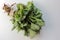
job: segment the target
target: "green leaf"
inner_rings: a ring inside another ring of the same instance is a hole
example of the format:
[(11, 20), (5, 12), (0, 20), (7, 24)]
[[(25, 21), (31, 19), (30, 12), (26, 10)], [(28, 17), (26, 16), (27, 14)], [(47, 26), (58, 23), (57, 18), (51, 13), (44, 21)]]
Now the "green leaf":
[(17, 26), (16, 30), (19, 32), (21, 30), (23, 30), (19, 27), (21, 26)]
[(31, 29), (34, 30), (39, 30), (41, 28), (39, 26), (33, 23), (31, 23)]
[(40, 19), (36, 19), (37, 21), (36, 25), (37, 23), (39, 26), (43, 26), (44, 25), (44, 21)]
[(19, 10), (20, 10), (24, 9), (24, 5), (22, 4), (17, 4), (18, 11)]
[(18, 25), (16, 21), (15, 21), (13, 25), (13, 26), (12, 30), (16, 29), (16, 28)]
[(32, 39), (37, 33), (36, 32), (30, 29), (29, 30), (29, 35)]

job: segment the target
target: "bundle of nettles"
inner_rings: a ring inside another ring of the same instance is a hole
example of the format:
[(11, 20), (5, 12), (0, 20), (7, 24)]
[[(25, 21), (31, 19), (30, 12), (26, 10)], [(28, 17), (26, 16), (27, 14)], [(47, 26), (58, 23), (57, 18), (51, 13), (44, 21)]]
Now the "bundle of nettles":
[(13, 13), (13, 17), (12, 20), (13, 26), (12, 30), (16, 29), (18, 32), (22, 30), (24, 30), (25, 34), (24, 35), (28, 36), (33, 37), (40, 32), (41, 28), (44, 24), (44, 22), (42, 18), (42, 14), (38, 8), (36, 8), (34, 4), (32, 3), (34, 2), (28, 2), (27, 5), (21, 4), (17, 4), (17, 10)]

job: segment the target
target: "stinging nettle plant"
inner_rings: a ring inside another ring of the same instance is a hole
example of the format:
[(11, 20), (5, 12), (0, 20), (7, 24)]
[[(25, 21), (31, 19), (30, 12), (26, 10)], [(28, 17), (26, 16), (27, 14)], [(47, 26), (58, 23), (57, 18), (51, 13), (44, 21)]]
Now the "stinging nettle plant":
[(13, 13), (13, 14), (12, 18), (13, 16), (12, 20), (13, 26), (12, 30), (16, 29), (19, 33), (20, 30), (24, 30), (26, 36), (34, 37), (34, 36), (40, 32), (41, 28), (44, 24), (44, 20), (42, 18), (42, 14), (38, 8), (32, 3), (34, 2), (28, 2), (27, 5), (21, 4), (16, 4), (17, 10), (16, 9)]

